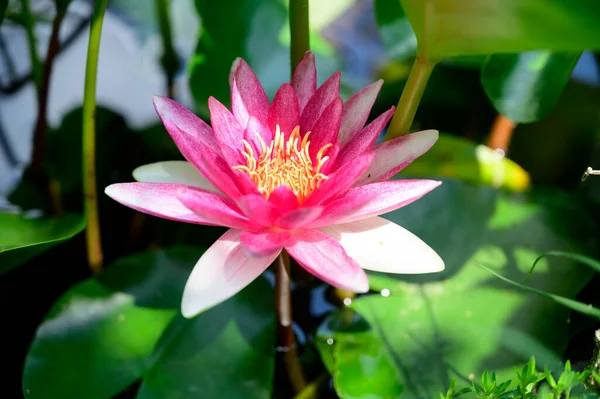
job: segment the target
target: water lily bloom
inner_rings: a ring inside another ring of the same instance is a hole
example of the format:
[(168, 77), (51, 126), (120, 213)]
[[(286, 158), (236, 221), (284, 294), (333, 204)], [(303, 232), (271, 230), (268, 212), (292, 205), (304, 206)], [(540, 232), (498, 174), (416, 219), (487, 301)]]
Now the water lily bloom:
[(378, 81), (360, 90), (345, 102), (339, 97), (340, 73), (336, 72), (317, 88), (314, 56), (309, 51), (297, 68), (291, 82), (281, 86), (270, 103), (260, 83), (248, 64), (241, 59), (235, 60), (230, 75), (231, 111), (213, 97), (209, 98), (210, 126), (181, 105), (165, 97), (154, 97), (154, 106), (166, 129), (187, 161), (170, 161), (141, 166), (133, 172), (136, 182), (110, 185), (105, 191), (113, 199), (136, 210), (164, 218), (190, 223), (230, 227), (200, 258), (187, 281), (182, 298), (182, 315), (190, 317), (231, 297), (264, 272), (283, 249), (310, 273), (333, 286), (361, 293), (370, 289), (365, 269), (390, 273), (427, 273), (444, 270), (444, 263), (433, 250), (413, 234), (398, 225), (378, 216), (411, 203), (438, 186), (441, 182), (429, 180), (387, 180), (428, 150), (438, 138), (438, 132), (433, 130), (421, 131), (379, 144), (375, 142), (394, 113), (394, 107), (365, 125), (383, 81)]

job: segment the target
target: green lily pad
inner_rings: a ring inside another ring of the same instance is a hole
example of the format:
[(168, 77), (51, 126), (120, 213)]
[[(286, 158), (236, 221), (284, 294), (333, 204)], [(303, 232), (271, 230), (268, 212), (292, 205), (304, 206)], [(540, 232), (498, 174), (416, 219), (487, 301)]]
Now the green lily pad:
[(37, 331), (26, 360), (23, 379), (25, 398), (81, 398), (82, 392), (90, 399), (112, 397), (141, 379), (142, 383), (137, 398), (233, 397), (270, 398), (274, 360), (274, 318), (272, 294), (266, 281), (260, 278), (233, 298), (191, 320), (179, 317), (179, 307), (184, 284), (193, 266), (202, 254), (201, 250), (182, 247), (133, 255), (118, 261), (96, 278), (89, 279), (75, 286), (59, 299)]
[(85, 228), (85, 222), (82, 216), (72, 214), (53, 219), (35, 218), (28, 218), (15, 214), (0, 214), (0, 274), (4, 273), (19, 265), (24, 263), (63, 241), (70, 239)]
[[(337, 392), (344, 398), (354, 398), (356, 380), (365, 373), (387, 381), (387, 397), (396, 397), (400, 386), (403, 390), (402, 398), (433, 398), (446, 389), (453, 378), (466, 385), (485, 369), (496, 370), (500, 379), (512, 377), (512, 367), (535, 355), (540, 365), (558, 368), (569, 334), (569, 310), (549, 299), (525, 292), (499, 281), (496, 276), (480, 267), (484, 265), (517, 281), (524, 281), (532, 264), (539, 255), (551, 249), (588, 253), (595, 249), (596, 229), (580, 205), (571, 196), (550, 191), (513, 194), (446, 179), (442, 186), (413, 204), (384, 216), (412, 231), (435, 249), (446, 262), (446, 271), (434, 274), (405, 276), (376, 273), (370, 274), (371, 288), (381, 293), (363, 296), (353, 301), (352, 308), (364, 318), (360, 332), (348, 332), (348, 327), (330, 319), (325, 321), (318, 334), (318, 347), (326, 364), (333, 374)], [(528, 284), (542, 290), (566, 297), (574, 297), (591, 277), (592, 272), (567, 259), (553, 258), (540, 261)], [(395, 385), (388, 381), (395, 374)], [(361, 394), (370, 394), (366, 387)]]

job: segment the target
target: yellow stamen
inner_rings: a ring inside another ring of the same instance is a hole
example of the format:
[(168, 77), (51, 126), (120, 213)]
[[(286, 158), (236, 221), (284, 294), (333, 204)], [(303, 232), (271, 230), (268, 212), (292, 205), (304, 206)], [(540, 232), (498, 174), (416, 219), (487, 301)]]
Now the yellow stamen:
[(233, 167), (233, 169), (246, 173), (252, 180), (261, 194), (268, 199), (273, 190), (282, 185), (289, 187), (301, 202), (313, 192), (328, 177), (320, 171), (329, 159), (325, 154), (332, 144), (327, 144), (320, 149), (316, 156), (314, 166), (309, 153), (310, 140), (309, 142), (310, 131), (301, 138), (299, 125), (295, 127), (286, 141), (284, 135), (277, 124), (275, 136), (268, 147), (261, 136), (257, 134), (257, 138), (260, 144), (260, 155), (256, 156), (252, 147), (246, 140), (242, 140), (245, 149), (242, 154), (246, 160), (246, 164)]

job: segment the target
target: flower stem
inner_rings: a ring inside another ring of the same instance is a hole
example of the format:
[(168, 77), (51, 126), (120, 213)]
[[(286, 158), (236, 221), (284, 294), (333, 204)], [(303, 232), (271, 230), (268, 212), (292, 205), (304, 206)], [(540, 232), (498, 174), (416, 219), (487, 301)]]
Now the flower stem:
[(499, 113), (495, 120), (492, 128), (490, 134), (488, 141), (488, 147), (495, 149), (501, 149), (506, 152), (508, 149), (515, 129), (517, 125), (517, 123), (506, 117), (500, 114)]
[(172, 42), (172, 35), (170, 19), (170, 11), (169, 7), (170, 1), (166, 0), (155, 0), (155, 8), (157, 15), (158, 23), (162, 37), (163, 49), (163, 54), (161, 57), (161, 63), (166, 79), (167, 94), (169, 98), (174, 98), (174, 78), (180, 63)]
[(51, 35), (49, 41), (46, 59), (43, 68), (41, 80), (38, 92), (38, 113), (36, 125), (34, 130), (33, 153), (32, 152), (31, 170), (34, 174), (40, 172), (44, 154), (45, 138), (47, 127), (46, 115), (47, 115), (48, 96), (51, 73), (55, 57), (58, 52), (59, 44), (59, 35), (63, 20), (66, 15), (66, 9), (57, 9), (57, 13), (52, 25)]
[(306, 382), (298, 355), (292, 323), (292, 313), (290, 279), (290, 257), (284, 249), (276, 260), (275, 271), (275, 298), (278, 323), (278, 341), (277, 345), (278, 349), (283, 355), (283, 359), (288, 375), (290, 382), (295, 393), (302, 391), (306, 387)]
[(95, 123), (96, 101), (96, 82), (99, 50), (103, 19), (107, 5), (108, 0), (96, 0), (92, 17), (88, 49), (85, 79), (83, 114), (83, 176), (84, 204), (87, 227), (86, 231), (88, 263), (93, 273), (98, 273), (102, 267), (103, 257), (102, 253), (98, 210), (95, 164)]
[(35, 23), (30, 9), (29, 0), (21, 0), (22, 8), (22, 16), (25, 27), (27, 38), (28, 38), (29, 50), (31, 61), (32, 74), (37, 93), (38, 93), (41, 85), (42, 71), (41, 63), (36, 48), (36, 42), (34, 32), (34, 27)]
[(397, 106), (397, 109), (392, 120), (386, 136), (387, 140), (399, 137), (409, 132), (411, 126), (429, 78), (437, 62), (423, 57), (418, 54), (416, 58), (401, 96)]
[(310, 48), (309, 21), (309, 0), (290, 0), (289, 5), (289, 18), (291, 37), (290, 53), (291, 57), (291, 71), (293, 76), (293, 74), (297, 66)]

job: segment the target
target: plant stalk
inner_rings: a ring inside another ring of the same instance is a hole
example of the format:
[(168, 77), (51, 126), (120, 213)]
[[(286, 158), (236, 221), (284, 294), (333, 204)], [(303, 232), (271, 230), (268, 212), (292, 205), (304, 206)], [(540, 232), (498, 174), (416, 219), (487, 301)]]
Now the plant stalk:
[(155, 8), (157, 15), (157, 19), (161, 34), (163, 46), (163, 54), (161, 57), (161, 62), (166, 79), (167, 94), (169, 98), (174, 98), (174, 78), (180, 64), (179, 58), (174, 48), (172, 40), (172, 31), (170, 19), (170, 11), (169, 7), (170, 1), (166, 0), (155, 0)]
[(36, 92), (39, 93), (42, 77), (42, 68), (38, 53), (37, 55), (36, 42), (34, 32), (34, 27), (35, 23), (31, 11), (29, 1), (31, 0), (21, 0), (22, 8), (22, 15), (28, 40), (31, 63), (33, 81), (36, 88)]
[(291, 68), (292, 76), (296, 68), (310, 48), (309, 19), (309, 0), (290, 0), (289, 5), (289, 19), (291, 35), (290, 55), (291, 57)]
[(103, 20), (108, 0), (96, 0), (92, 17), (86, 67), (83, 112), (83, 175), (84, 207), (87, 226), (86, 230), (87, 250), (88, 261), (91, 271), (95, 274), (101, 271), (103, 260), (98, 212), (98, 207), (95, 164), (95, 123), (96, 101), (96, 83), (99, 51)]
[(307, 385), (298, 355), (292, 323), (292, 312), (290, 278), (290, 257), (284, 249), (276, 260), (275, 271), (275, 300), (278, 324), (277, 333), (278, 338), (277, 349), (283, 354), (283, 359), (290, 382), (295, 393), (302, 391)]
[[(289, 255), (284, 249), (276, 260), (275, 269), (275, 298), (278, 323), (278, 349), (283, 355), (284, 364), (293, 390), (296, 394), (304, 389), (307, 384), (298, 355), (292, 323), (292, 315), (290, 265)], [(291, 42), (290, 49), (291, 71), (292, 77), (297, 66), (310, 48), (309, 31), (309, 0), (289, 0), (289, 17)]]
[(47, 113), (48, 99), (50, 79), (54, 61), (59, 49), (59, 36), (62, 23), (66, 15), (66, 9), (57, 9), (57, 13), (52, 25), (51, 35), (49, 41), (46, 59), (43, 68), (40, 86), (38, 92), (38, 113), (36, 125), (34, 131), (33, 150), (30, 170), (34, 173), (40, 173), (43, 160), (45, 143), (45, 137), (47, 129)]
[(390, 140), (401, 136), (409, 132), (427, 84), (433, 70), (438, 61), (428, 59), (418, 54), (416, 58), (401, 96), (398, 103), (396, 111), (393, 117), (386, 136), (386, 140)]
[(500, 149), (506, 152), (508, 149), (515, 129), (517, 125), (517, 123), (499, 113), (495, 120), (489, 136), (488, 143), (488, 147), (495, 149)]

